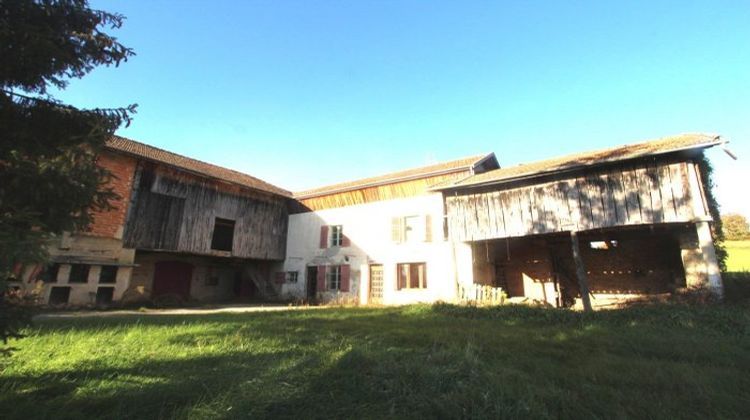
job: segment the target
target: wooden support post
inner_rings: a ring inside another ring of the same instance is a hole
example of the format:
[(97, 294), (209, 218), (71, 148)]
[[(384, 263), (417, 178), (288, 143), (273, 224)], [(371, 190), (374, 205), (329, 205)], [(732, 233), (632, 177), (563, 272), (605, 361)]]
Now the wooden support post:
[(696, 223), (696, 227), (699, 244), (705, 266), (707, 285), (712, 292), (719, 298), (723, 298), (723, 284), (710, 228), (709, 223), (704, 221)]
[(592, 309), (590, 298), (590, 294), (588, 285), (587, 274), (582, 258), (580, 250), (578, 237), (576, 231), (571, 231), (571, 241), (573, 258), (575, 263), (577, 278), (578, 282), (583, 305), (585, 312), (590, 312)]

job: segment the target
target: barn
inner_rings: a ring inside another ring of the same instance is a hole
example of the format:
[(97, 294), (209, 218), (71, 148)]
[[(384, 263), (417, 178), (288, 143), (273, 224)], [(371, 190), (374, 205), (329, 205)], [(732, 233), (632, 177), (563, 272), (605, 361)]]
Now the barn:
[(488, 171), (438, 188), (444, 195), (448, 230), (451, 242), (470, 244), (472, 255), (471, 278), (457, 279), (463, 289), (478, 285), (502, 288), (511, 299), (541, 301), (556, 306), (608, 305), (639, 296), (664, 294), (695, 287), (705, 287), (722, 294), (722, 284), (711, 234), (710, 191), (705, 188), (707, 168), (703, 150), (723, 143), (717, 135), (690, 134)]

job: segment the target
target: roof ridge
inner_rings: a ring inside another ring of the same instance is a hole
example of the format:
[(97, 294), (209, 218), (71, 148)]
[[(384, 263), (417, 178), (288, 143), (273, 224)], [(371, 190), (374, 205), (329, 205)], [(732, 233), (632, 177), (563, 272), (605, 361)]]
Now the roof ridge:
[[(348, 190), (362, 188), (374, 184), (386, 183), (385, 184), (398, 182), (401, 178), (419, 178), (438, 173), (459, 171), (465, 168), (471, 168), (478, 162), (494, 154), (494, 152), (472, 155), (461, 158), (449, 160), (393, 171), (360, 178), (337, 182), (303, 190), (293, 192), (293, 196), (297, 198), (311, 196), (316, 196), (329, 194), (343, 190)], [(423, 173), (419, 172), (438, 166), (467, 161), (469, 161), (462, 165), (450, 168), (437, 169)], [(408, 172), (417, 172), (411, 175), (407, 175)], [(405, 174), (399, 178), (398, 174)]]

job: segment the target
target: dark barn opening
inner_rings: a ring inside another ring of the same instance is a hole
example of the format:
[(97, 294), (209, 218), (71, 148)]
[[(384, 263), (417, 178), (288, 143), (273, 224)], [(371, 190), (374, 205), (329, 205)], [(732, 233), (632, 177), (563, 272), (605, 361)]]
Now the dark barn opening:
[(214, 228), (211, 246), (211, 249), (223, 251), (232, 251), (232, 246), (234, 237), (235, 221), (221, 218), (216, 218)]
[(51, 305), (67, 304), (69, 300), (70, 292), (71, 287), (51, 287), (50, 294), (48, 302)]

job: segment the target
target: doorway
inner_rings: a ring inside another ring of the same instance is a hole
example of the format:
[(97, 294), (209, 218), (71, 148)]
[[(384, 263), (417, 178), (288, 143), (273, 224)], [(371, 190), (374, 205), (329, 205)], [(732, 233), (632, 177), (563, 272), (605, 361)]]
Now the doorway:
[(382, 304), (383, 298), (383, 268), (382, 264), (373, 264), (369, 266), (369, 286), (369, 297), (368, 302), (371, 304)]
[(156, 297), (166, 295), (174, 295), (179, 296), (185, 300), (189, 300), (193, 266), (187, 263), (176, 261), (160, 261), (155, 264), (152, 293), (152, 297)]
[(316, 296), (316, 287), (318, 271), (318, 266), (308, 266), (306, 273), (306, 293), (308, 299), (314, 299)]

